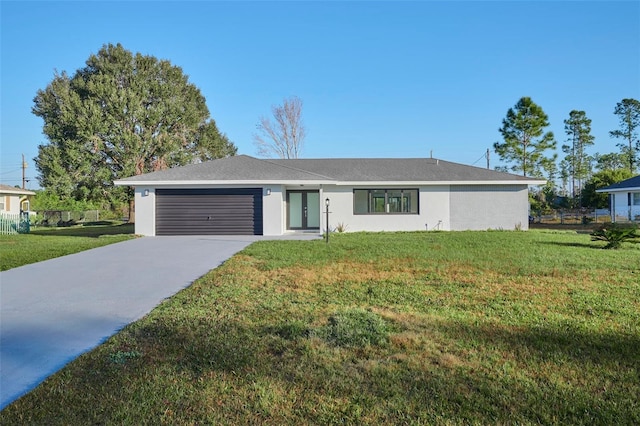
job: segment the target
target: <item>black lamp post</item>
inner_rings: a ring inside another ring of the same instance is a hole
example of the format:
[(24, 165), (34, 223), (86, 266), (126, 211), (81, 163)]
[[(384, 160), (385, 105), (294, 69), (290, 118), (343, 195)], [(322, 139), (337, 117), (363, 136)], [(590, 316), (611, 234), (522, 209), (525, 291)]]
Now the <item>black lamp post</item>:
[(329, 208), (330, 202), (329, 198), (326, 198), (325, 202), (326, 212), (326, 243), (330, 242), (329, 241)]

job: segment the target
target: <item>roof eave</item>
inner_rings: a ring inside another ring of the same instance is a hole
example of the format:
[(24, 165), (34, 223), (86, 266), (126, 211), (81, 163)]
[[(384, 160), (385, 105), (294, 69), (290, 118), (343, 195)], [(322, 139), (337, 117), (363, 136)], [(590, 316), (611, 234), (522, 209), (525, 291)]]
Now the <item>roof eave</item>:
[(449, 181), (346, 181), (324, 180), (217, 180), (167, 180), (141, 181), (143, 180), (129, 181), (125, 179), (113, 181), (115, 186), (182, 186), (189, 185), (193, 186), (214, 185), (295, 185), (303, 184), (306, 185), (315, 185), (332, 184), (338, 186), (370, 186), (374, 185), (385, 186), (396, 186), (400, 185), (409, 186), (465, 185), (542, 185), (546, 184), (546, 180), (477, 180), (463, 181), (459, 180)]
[(441, 181), (341, 181), (336, 183), (337, 186), (388, 185), (411, 185), (426, 186), (449, 185), (542, 185), (547, 184), (545, 180), (481, 180), (456, 180), (446, 181)]
[(0, 193), (10, 195), (30, 195), (28, 196), (36, 195), (36, 193), (32, 191), (24, 190), (0, 190)]
[(611, 188), (609, 189), (605, 188), (599, 189), (594, 192), (598, 193), (602, 193), (621, 192), (635, 192), (640, 191), (640, 187), (626, 187), (622, 188)]

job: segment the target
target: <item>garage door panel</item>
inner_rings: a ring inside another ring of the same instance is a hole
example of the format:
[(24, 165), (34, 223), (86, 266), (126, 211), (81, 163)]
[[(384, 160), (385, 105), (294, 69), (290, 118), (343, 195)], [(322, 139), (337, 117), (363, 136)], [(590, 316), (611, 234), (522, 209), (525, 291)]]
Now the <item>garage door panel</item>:
[(244, 189), (156, 189), (156, 235), (262, 235), (262, 189), (258, 188)]

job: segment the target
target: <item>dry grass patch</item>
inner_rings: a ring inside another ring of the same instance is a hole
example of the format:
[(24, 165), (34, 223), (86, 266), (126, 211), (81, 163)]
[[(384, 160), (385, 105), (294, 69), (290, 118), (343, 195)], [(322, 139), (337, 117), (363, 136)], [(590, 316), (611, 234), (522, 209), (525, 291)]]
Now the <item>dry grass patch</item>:
[(330, 243), (281, 241), (256, 243), (93, 351), (85, 355), (0, 414), (1, 424), (428, 424), (640, 424), (639, 386), (640, 314), (639, 250), (625, 247), (615, 255), (588, 247), (588, 235), (492, 232), (422, 233), (336, 235)]

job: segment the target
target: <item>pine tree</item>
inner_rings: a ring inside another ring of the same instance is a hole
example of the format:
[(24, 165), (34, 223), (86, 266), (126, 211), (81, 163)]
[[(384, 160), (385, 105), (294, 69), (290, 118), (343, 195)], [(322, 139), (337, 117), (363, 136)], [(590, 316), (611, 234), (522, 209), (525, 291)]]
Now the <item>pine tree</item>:
[(583, 187), (583, 181), (589, 177), (592, 159), (586, 152), (586, 147), (590, 146), (594, 144), (594, 137), (590, 134), (591, 130), (591, 120), (587, 118), (585, 111), (572, 110), (569, 115), (568, 119), (564, 120), (565, 127), (565, 131), (568, 137), (567, 141), (569, 144), (562, 146), (562, 150), (566, 155), (565, 159), (568, 165), (572, 183), (571, 194), (574, 199), (578, 197)]
[(525, 176), (543, 176), (542, 171), (550, 169), (555, 162), (556, 155), (545, 156), (545, 152), (556, 148), (553, 132), (545, 132), (544, 129), (549, 125), (548, 118), (544, 111), (528, 97), (523, 97), (517, 103), (514, 108), (510, 108), (502, 122), (502, 126), (499, 130), (503, 137), (504, 143), (495, 142), (494, 148), (501, 160), (511, 164), (510, 169), (515, 172), (520, 172)]
[(640, 142), (637, 130), (640, 125), (640, 101), (633, 99), (623, 99), (621, 102), (617, 103), (613, 113), (618, 116), (620, 121), (620, 129), (609, 132), (611, 137), (623, 139), (626, 142), (618, 144), (622, 153), (627, 159), (629, 167), (629, 171), (633, 174), (637, 165), (640, 151)]

